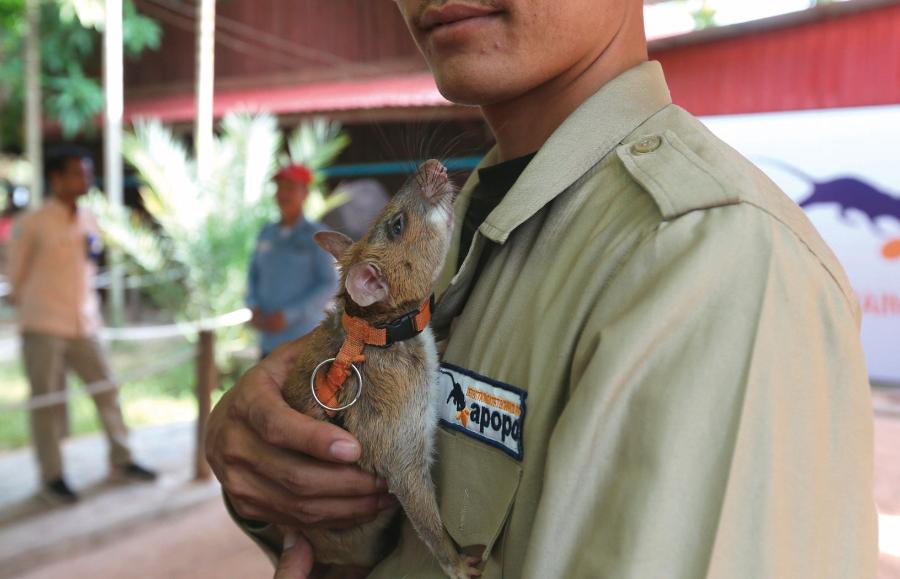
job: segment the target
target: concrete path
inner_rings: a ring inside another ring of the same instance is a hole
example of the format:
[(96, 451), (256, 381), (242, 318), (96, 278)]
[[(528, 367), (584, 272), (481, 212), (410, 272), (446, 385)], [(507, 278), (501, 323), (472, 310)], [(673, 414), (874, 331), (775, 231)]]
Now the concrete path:
[(219, 486), (213, 481), (194, 483), (192, 479), (194, 423), (178, 423), (160, 427), (143, 428), (132, 432), (132, 444), (136, 459), (160, 471), (160, 479), (154, 483), (118, 484), (108, 480), (106, 442), (101, 436), (87, 436), (67, 441), (63, 448), (67, 478), (83, 499), (73, 506), (52, 507), (36, 496), (39, 486), (35, 463), (29, 448), (0, 454), (0, 578), (15, 577), (25, 570), (113, 541), (147, 524), (177, 518), (193, 506), (219, 501)]

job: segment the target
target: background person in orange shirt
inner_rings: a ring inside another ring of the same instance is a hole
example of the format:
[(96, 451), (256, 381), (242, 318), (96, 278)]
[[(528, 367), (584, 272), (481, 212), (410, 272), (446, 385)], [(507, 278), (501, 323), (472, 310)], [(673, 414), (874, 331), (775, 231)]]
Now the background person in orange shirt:
[[(98, 333), (102, 323), (97, 292), (94, 288), (97, 261), (102, 250), (99, 228), (91, 212), (77, 203), (93, 184), (93, 164), (86, 151), (66, 146), (49, 156), (47, 163), (48, 185), (52, 195), (42, 207), (23, 216), (14, 227), (10, 255), (10, 300), (16, 307), (22, 342), (23, 361), (33, 397), (64, 390), (66, 370), (70, 368), (87, 384), (113, 380)], [(79, 497), (64, 480), (60, 443), (65, 421), (65, 402), (33, 410), (31, 416), (32, 435), (41, 473), (44, 497), (53, 502), (75, 502)], [(117, 388), (94, 393), (93, 398), (110, 445), (110, 460), (113, 476), (130, 480), (155, 480), (156, 474), (134, 462), (128, 444), (128, 433), (119, 404)]]

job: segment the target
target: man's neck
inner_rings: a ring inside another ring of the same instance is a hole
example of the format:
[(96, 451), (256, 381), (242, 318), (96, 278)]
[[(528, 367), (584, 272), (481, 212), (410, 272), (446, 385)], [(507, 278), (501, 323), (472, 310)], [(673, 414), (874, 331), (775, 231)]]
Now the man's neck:
[(646, 44), (643, 38), (643, 25), (641, 20), (639, 29), (628, 21), (600, 53), (581, 62), (545, 83), (511, 100), (483, 106), (482, 112), (496, 139), (501, 161), (512, 159), (537, 151), (566, 118), (604, 85), (627, 70), (647, 60)]
[(69, 211), (70, 216), (74, 216), (77, 212), (77, 198), (67, 198), (62, 196), (56, 195), (55, 197), (58, 202)]
[(302, 213), (292, 216), (283, 216), (280, 222), (280, 226), (284, 228), (291, 228), (295, 226), (303, 217)]

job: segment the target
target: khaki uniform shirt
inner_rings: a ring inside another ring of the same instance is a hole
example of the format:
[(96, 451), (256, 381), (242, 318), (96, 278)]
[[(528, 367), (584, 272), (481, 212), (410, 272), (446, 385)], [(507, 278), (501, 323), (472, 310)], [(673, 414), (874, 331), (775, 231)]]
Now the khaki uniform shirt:
[[(872, 420), (866, 368), (858, 337), (860, 313), (844, 272), (803, 213), (768, 178), (671, 101), (658, 63), (643, 63), (610, 82), (575, 111), (547, 141), (478, 232), (458, 273), (445, 275), (446, 288), (434, 317), (435, 330), (449, 333), (437, 402), (442, 420), (437, 436), (434, 476), (444, 526), (461, 547), (483, 546), (484, 578), (745, 579), (874, 578), (877, 557), (876, 516), (872, 494)], [(397, 547), (370, 575), (378, 579), (437, 579), (444, 576), (406, 520)], [(477, 179), (477, 171), (466, 185), (457, 204), (460, 217)], [(488, 244), (495, 244), (476, 281), (472, 274)], [(493, 151), (482, 165), (498, 161)]]
[[(843, 270), (800, 209), (763, 174), (684, 111), (672, 104), (658, 63), (644, 63), (613, 80), (575, 111), (542, 147), (504, 199), (480, 227), (468, 256), (441, 299), (434, 321), (438, 333), (453, 323), (443, 362), (514, 389), (480, 388), (493, 396), (516, 389), (527, 393), (521, 415), (521, 458), (454, 427), (452, 418), (438, 430), (435, 477), (444, 526), (460, 546), (484, 545), (484, 578), (746, 579), (874, 578), (877, 554), (876, 516), (872, 494), (872, 421), (866, 368), (858, 337), (859, 310)], [(370, 576), (380, 579), (443, 577), (407, 522), (398, 547)], [(488, 242), (497, 244), (476, 280), (471, 275)], [(468, 386), (463, 380), (468, 404), (491, 399)], [(478, 172), (466, 183), (458, 209), (461, 216)], [(482, 164), (496, 163), (495, 151)]]

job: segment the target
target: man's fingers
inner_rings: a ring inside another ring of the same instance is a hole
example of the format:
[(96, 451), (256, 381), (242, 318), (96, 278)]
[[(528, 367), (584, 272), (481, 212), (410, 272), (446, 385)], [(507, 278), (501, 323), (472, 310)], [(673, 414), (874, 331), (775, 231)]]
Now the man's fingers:
[(239, 511), (237, 504), (233, 503), (233, 507), (242, 520), (267, 524), (289, 525), (290, 526), (297, 525), (299, 522), (294, 518), (287, 516), (280, 512), (261, 507), (249, 503), (243, 504)]
[(277, 524), (294, 525), (300, 522), (294, 514), (297, 498), (278, 485), (270, 482), (252, 472), (242, 471), (241, 476), (228, 481), (223, 487), (234, 509), (241, 518)]
[(308, 579), (314, 563), (314, 555), (310, 543), (298, 532), (289, 529), (285, 535), (282, 553), (273, 579)]
[(365, 471), (354, 465), (343, 465), (325, 462), (298, 452), (275, 447), (255, 436), (241, 436), (227, 443), (229, 447), (225, 459), (250, 471), (263, 478), (278, 484), (293, 496), (298, 497), (310, 496), (317, 497), (327, 496), (334, 497), (369, 495), (387, 490), (387, 484), (385, 480)]
[(304, 527), (330, 527), (341, 521), (358, 520), (367, 520), (376, 515), (383, 510), (397, 504), (394, 496), (386, 494), (372, 495), (366, 497), (302, 499), (298, 504), (294, 514)]
[(374, 494), (387, 490), (386, 481), (355, 466), (347, 465), (338, 465), (312, 460), (292, 452), (279, 449), (272, 449), (261, 444), (255, 455), (257, 459), (255, 466), (256, 472), (278, 483), (293, 495), (304, 497), (349, 497)]
[[(344, 497), (300, 497), (256, 472), (242, 471), (241, 476), (235, 477), (223, 486), (236, 512), (243, 518), (271, 523), (307, 526), (330, 526), (338, 522), (354, 520), (366, 520), (378, 514), (382, 510), (396, 504), (396, 500), (392, 495), (385, 493), (374, 493), (360, 496)], [(328, 492), (319, 489), (315, 492)]]
[(250, 425), (261, 439), (273, 446), (295, 450), (323, 461), (353, 463), (359, 459), (361, 452), (360, 444), (350, 433), (332, 424), (316, 420), (291, 408), (281, 397), (280, 392), (265, 388), (259, 388), (247, 412), (246, 418)]
[(246, 375), (244, 380), (250, 380), (257, 385), (252, 391), (244, 389), (242, 399), (243, 413), (250, 425), (263, 440), (274, 446), (296, 450), (324, 461), (352, 463), (358, 461), (361, 451), (359, 443), (351, 434), (332, 424), (316, 420), (293, 409), (284, 401), (281, 391), (298, 355), (303, 351), (307, 338), (303, 337), (278, 347)]
[(330, 530), (343, 530), (360, 527), (359, 526), (373, 521), (377, 518), (378, 514), (374, 514), (364, 517), (360, 517), (347, 520), (338, 520), (330, 523), (326, 526)]
[(294, 517), (288, 516), (281, 512), (249, 504), (242, 510), (244, 514), (238, 511), (237, 507), (233, 504), (232, 505), (241, 519), (268, 524), (273, 524), (292, 527), (301, 526), (308, 528), (325, 528), (331, 530), (345, 530), (355, 528), (375, 520), (379, 513), (374, 513), (347, 519), (339, 519), (323, 521), (315, 525), (306, 524)]

